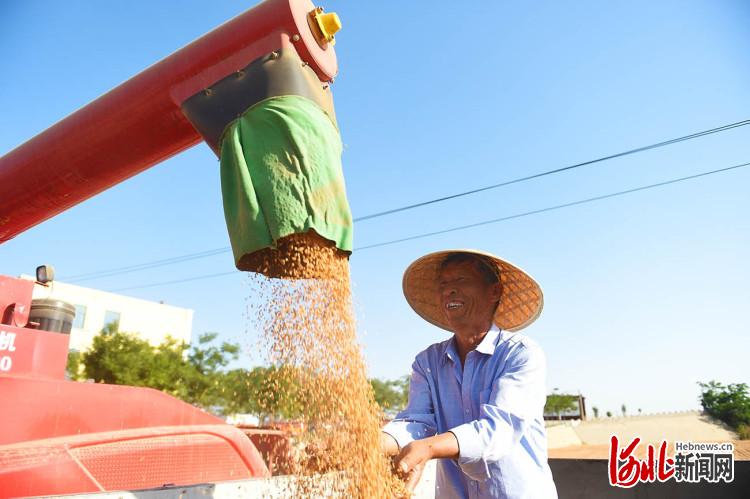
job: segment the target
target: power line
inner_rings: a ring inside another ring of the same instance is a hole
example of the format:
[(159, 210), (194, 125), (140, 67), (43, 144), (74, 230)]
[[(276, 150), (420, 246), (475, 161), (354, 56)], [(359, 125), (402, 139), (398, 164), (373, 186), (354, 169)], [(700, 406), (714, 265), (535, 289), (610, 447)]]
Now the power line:
[(584, 204), (655, 188), (710, 175), (749, 166), (750, 162), (720, 169), (648, 185), (585, 199), (512, 215), (485, 221), (417, 235), (374, 244), (356, 248), (356, 250), (360, 251), (394, 244), (428, 237), (506, 221), (565, 208)]
[(750, 124), (750, 120), (744, 120), (738, 122), (694, 133), (680, 137), (621, 152), (579, 163), (511, 180), (429, 200), (355, 218), (354, 221), (362, 221), (384, 216), (413, 209), (494, 189), (531, 180), (538, 178), (563, 172), (646, 151), (717, 133)]
[(238, 273), (234, 269), (233, 271), (218, 273), (204, 275), (187, 278), (144, 285), (134, 286), (116, 289), (111, 291), (114, 292), (124, 291), (127, 290), (140, 289), (165, 285), (181, 283), (198, 280), (228, 275)]
[[(484, 221), (416, 235), (387, 241), (355, 248), (354, 251), (362, 251), (409, 241), (492, 224), (548, 212), (598, 201), (665, 186), (742, 168), (750, 166), (750, 162), (740, 164), (687, 176), (607, 194), (588, 198), (576, 201), (547, 207)], [(113, 291), (132, 290), (191, 281), (227, 275), (236, 273), (236, 271), (226, 272), (144, 285), (121, 288)]]
[(68, 277), (64, 280), (71, 282), (76, 282), (114, 276), (120, 274), (138, 271), (178, 263), (225, 253), (229, 251), (230, 247), (225, 247), (194, 253), (138, 264), (102, 271), (91, 272)]
[[(549, 175), (555, 174), (625, 156), (661, 147), (740, 127), (750, 124), (750, 120), (744, 120), (733, 123), (672, 139), (641, 147), (584, 162), (531, 175), (476, 189), (434, 199), (381, 212), (354, 218), (355, 223), (408, 210), (497, 188), (527, 181)], [(71, 282), (77, 282), (102, 278), (179, 263), (229, 252), (231, 248), (227, 246), (210, 250), (118, 268), (81, 274), (69, 277), (65, 279)]]

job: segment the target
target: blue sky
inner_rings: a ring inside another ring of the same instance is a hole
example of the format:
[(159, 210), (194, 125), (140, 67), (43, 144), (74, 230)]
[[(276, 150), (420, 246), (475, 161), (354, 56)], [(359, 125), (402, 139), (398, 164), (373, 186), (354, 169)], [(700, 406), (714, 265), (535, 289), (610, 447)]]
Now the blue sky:
[[(344, 26), (336, 46), (341, 68), (333, 92), (345, 146), (344, 163), (349, 198), (355, 217), (547, 170), (749, 118), (750, 64), (746, 56), (750, 39), (750, 6), (745, 2), (484, 2), (472, 8), (445, 2), (397, 2), (369, 6), (332, 0), (323, 5), (340, 13)], [(547, 352), (549, 388), (583, 392), (591, 405), (615, 412), (622, 405), (647, 412), (698, 408), (696, 381), (750, 382), (748, 348), (750, 167), (657, 189), (486, 226), (354, 253), (351, 259), (359, 332), (372, 376), (391, 378), (406, 374), (417, 351), (447, 336), (418, 318), (401, 297), (401, 273), (412, 260), (427, 252), (454, 247), (478, 247), (504, 257), (532, 273), (545, 289), (545, 311), (527, 331)], [(30, 1), (0, 3), (0, 44), (4, 55), (0, 92), (0, 152), (5, 153), (133, 75), (249, 7), (247, 2), (215, 1), (54, 2)], [(41, 262), (55, 265), (60, 278), (227, 246), (216, 158), (203, 143), (0, 245), (0, 274), (30, 273)], [(750, 161), (750, 126), (553, 176), (357, 224), (356, 247), (564, 203)], [(212, 330), (249, 348), (255, 343), (243, 312), (251, 290), (242, 272), (227, 276), (125, 291), (129, 295), (195, 309), (194, 334)], [(227, 253), (175, 265), (80, 283), (111, 290), (233, 270), (231, 255)]]

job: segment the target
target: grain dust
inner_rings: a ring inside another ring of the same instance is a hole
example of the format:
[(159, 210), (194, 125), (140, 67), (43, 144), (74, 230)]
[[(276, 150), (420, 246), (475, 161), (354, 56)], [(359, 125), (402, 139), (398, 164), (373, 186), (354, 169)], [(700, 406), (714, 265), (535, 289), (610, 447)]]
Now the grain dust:
[(261, 337), (260, 343), (269, 364), (277, 368), (266, 382), (273, 385), (274, 398), (265, 402), (276, 407), (283, 406), (299, 415), (299, 431), (294, 441), (293, 478), (280, 496), (386, 498), (403, 496), (403, 483), (391, 473), (390, 460), (380, 453), (379, 443), (382, 414), (374, 399), (360, 346), (357, 342), (352, 303), (348, 257), (328, 241), (310, 231), (302, 235), (293, 235), (281, 240), (275, 249), (266, 249), (251, 256), (244, 262), (260, 273), (252, 275), (253, 287), (258, 293), (249, 315)]

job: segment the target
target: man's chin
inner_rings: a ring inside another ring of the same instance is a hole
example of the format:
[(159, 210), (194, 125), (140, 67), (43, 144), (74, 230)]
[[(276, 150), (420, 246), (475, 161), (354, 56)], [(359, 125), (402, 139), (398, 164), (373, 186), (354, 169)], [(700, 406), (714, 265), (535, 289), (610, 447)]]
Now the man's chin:
[(465, 325), (466, 321), (464, 317), (450, 317), (446, 315), (445, 317), (447, 324), (454, 333), (458, 329)]

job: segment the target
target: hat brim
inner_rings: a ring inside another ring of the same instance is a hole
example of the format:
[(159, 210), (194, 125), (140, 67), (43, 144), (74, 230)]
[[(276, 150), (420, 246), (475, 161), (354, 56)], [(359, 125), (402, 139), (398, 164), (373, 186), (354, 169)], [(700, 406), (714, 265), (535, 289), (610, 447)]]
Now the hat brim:
[(441, 301), (438, 276), (442, 262), (449, 256), (456, 253), (465, 253), (479, 256), (494, 266), (501, 279), (503, 290), (493, 321), (502, 330), (517, 331), (526, 327), (539, 317), (543, 307), (543, 293), (537, 282), (526, 272), (514, 265), (492, 254), (472, 249), (458, 249), (431, 253), (416, 260), (404, 272), (402, 287), (407, 301), (416, 313), (432, 324), (448, 331), (452, 330), (445, 317)]

